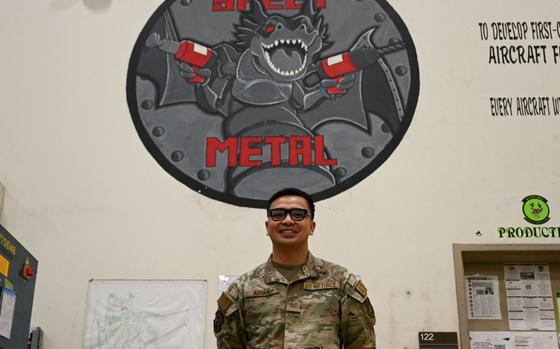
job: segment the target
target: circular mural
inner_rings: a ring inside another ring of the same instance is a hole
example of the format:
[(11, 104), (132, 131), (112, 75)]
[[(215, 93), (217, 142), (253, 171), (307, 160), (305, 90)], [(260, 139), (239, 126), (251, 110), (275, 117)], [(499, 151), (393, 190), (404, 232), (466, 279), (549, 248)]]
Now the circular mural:
[(192, 189), (208, 197), (239, 206), (264, 207), (269, 196), (283, 187), (296, 187), (310, 193), (317, 200), (328, 198), (353, 186), (374, 172), (395, 150), (411, 123), (419, 93), (419, 74), (414, 44), (401, 18), (385, 1), (313, 0), (174, 0), (164, 2), (148, 21), (138, 38), (129, 65), (127, 88), (128, 103), (135, 126), (146, 148), (167, 172)]

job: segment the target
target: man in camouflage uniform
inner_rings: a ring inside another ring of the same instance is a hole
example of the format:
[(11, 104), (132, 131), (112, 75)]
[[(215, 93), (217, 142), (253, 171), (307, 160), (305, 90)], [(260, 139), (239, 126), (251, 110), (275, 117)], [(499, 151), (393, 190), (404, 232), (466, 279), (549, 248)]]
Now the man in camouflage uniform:
[(363, 283), (343, 267), (313, 256), (308, 249), (308, 238), (315, 230), (314, 205), (310, 195), (296, 189), (284, 189), (273, 195), (268, 203), (268, 219), (265, 224), (268, 235), (272, 242), (272, 254), (268, 261), (240, 277), (220, 296), (214, 324), (219, 349), (334, 349), (338, 348), (353, 349), (376, 349), (374, 329), (375, 319), (373, 308), (367, 296), (367, 290)]

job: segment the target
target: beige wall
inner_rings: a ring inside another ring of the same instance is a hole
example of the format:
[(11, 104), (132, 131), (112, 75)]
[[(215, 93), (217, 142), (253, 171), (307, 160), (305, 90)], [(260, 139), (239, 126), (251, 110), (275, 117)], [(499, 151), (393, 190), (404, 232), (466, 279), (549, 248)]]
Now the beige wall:
[[(146, 151), (132, 124), (125, 99), (125, 82), (128, 62), (135, 39), (160, 1), (114, 0), (106, 8), (78, 0), (4, 1), (0, 2), (0, 106), (0, 180), (6, 188), (4, 212), (0, 222), (40, 260), (32, 323), (45, 329), (45, 349), (81, 348), (88, 280), (93, 278), (170, 279), (208, 279), (206, 348), (214, 348), (212, 325), (218, 274), (241, 274), (266, 259), (270, 248), (264, 232), (264, 212), (236, 207), (200, 196), (167, 174)], [(350, 190), (318, 204), (317, 231), (310, 243), (314, 254), (339, 263), (360, 274), (370, 290), (378, 319), (377, 329), (379, 348), (417, 348), (417, 331), (458, 331), (458, 325), (451, 243), (554, 242), (558, 240), (499, 240), (495, 229), (503, 225), (525, 226), (521, 213), (520, 199), (532, 193), (547, 196), (552, 212), (551, 225), (560, 226), (560, 117), (495, 119), (489, 115), (489, 96), (559, 96), (558, 65), (496, 66), (487, 65), (487, 44), (479, 40), (478, 21), (559, 20), (560, 2), (549, 0), (530, 2), (517, 0), (481, 1), (408, 1), (396, 0), (390, 1), (408, 26), (417, 48), (421, 79), (421, 90), (417, 110), (408, 133), (393, 155), (375, 173)]]

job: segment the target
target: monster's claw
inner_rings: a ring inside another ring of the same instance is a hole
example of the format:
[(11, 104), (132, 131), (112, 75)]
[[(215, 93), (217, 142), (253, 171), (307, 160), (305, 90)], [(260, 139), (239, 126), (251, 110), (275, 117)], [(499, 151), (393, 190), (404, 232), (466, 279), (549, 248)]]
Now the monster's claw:
[(203, 68), (196, 71), (196, 75), (200, 76), (204, 78), (207, 78), (211, 76), (212, 74), (212, 70), (204, 68)]
[(336, 86), (337, 89), (342, 90), (349, 90), (354, 84), (355, 75), (353, 74), (346, 74), (339, 80), (337, 85)]
[(355, 75), (352, 73), (344, 75), (341, 79), (340, 78), (339, 84), (344, 84), (352, 82), (352, 84), (355, 78)]
[(337, 84), (336, 87), (339, 90), (345, 90), (345, 91), (350, 89), (353, 85), (353, 81), (351, 81), (345, 84)]
[(329, 79), (325, 79), (321, 81), (320, 86), (320, 90), (323, 95), (328, 98), (332, 100), (334, 96), (329, 93), (328, 90), (330, 88), (334, 87), (339, 83), (335, 80)]
[(195, 78), (198, 75), (193, 72), (191, 72), (181, 71), (180, 74), (182, 77), (188, 80), (191, 80)]
[(193, 73), (194, 71), (193, 67), (192, 66), (188, 64), (183, 62), (184, 63), (179, 63), (179, 67), (181, 71), (181, 73), (185, 72), (186, 73)]
[(337, 85), (339, 83), (335, 80), (329, 79), (325, 79), (321, 81), (321, 86), (326, 89), (327, 88), (333, 87)]
[(211, 69), (207, 69), (205, 68), (199, 69), (195, 72), (194, 68), (190, 65), (186, 63), (182, 62), (183, 63), (179, 63), (180, 75), (184, 78), (188, 80), (191, 80), (198, 76), (203, 78), (207, 81), (210, 76), (212, 75), (212, 71)]

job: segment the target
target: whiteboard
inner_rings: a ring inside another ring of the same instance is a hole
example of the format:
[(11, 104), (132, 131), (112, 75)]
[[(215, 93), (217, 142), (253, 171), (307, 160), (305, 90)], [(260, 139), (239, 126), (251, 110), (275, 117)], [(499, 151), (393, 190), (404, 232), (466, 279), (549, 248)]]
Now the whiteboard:
[(175, 281), (125, 280), (92, 280), (89, 285), (84, 342), (84, 349), (203, 349), (205, 307), (206, 281), (179, 280)]

